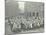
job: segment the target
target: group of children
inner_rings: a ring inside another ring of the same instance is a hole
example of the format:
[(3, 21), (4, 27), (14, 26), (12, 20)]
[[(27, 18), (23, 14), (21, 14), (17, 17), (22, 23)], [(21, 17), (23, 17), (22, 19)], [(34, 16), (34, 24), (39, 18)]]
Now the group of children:
[(30, 30), (34, 28), (39, 27), (42, 25), (43, 25), (43, 18), (37, 17), (31, 17), (33, 18), (29, 17), (25, 18), (24, 16), (16, 16), (18, 17), (13, 17), (8, 19), (8, 22), (11, 28), (11, 31), (16, 32), (25, 31), (26, 30)]

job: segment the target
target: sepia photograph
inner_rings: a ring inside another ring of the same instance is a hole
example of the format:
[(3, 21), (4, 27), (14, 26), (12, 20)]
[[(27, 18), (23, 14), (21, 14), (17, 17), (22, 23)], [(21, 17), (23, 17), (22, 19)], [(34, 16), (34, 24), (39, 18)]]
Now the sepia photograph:
[(38, 2), (26, 1), (22, 1), (10, 0), (5, 0), (5, 35), (20, 34), (24, 34), (31, 33), (44, 33), (44, 3), (42, 2)]

